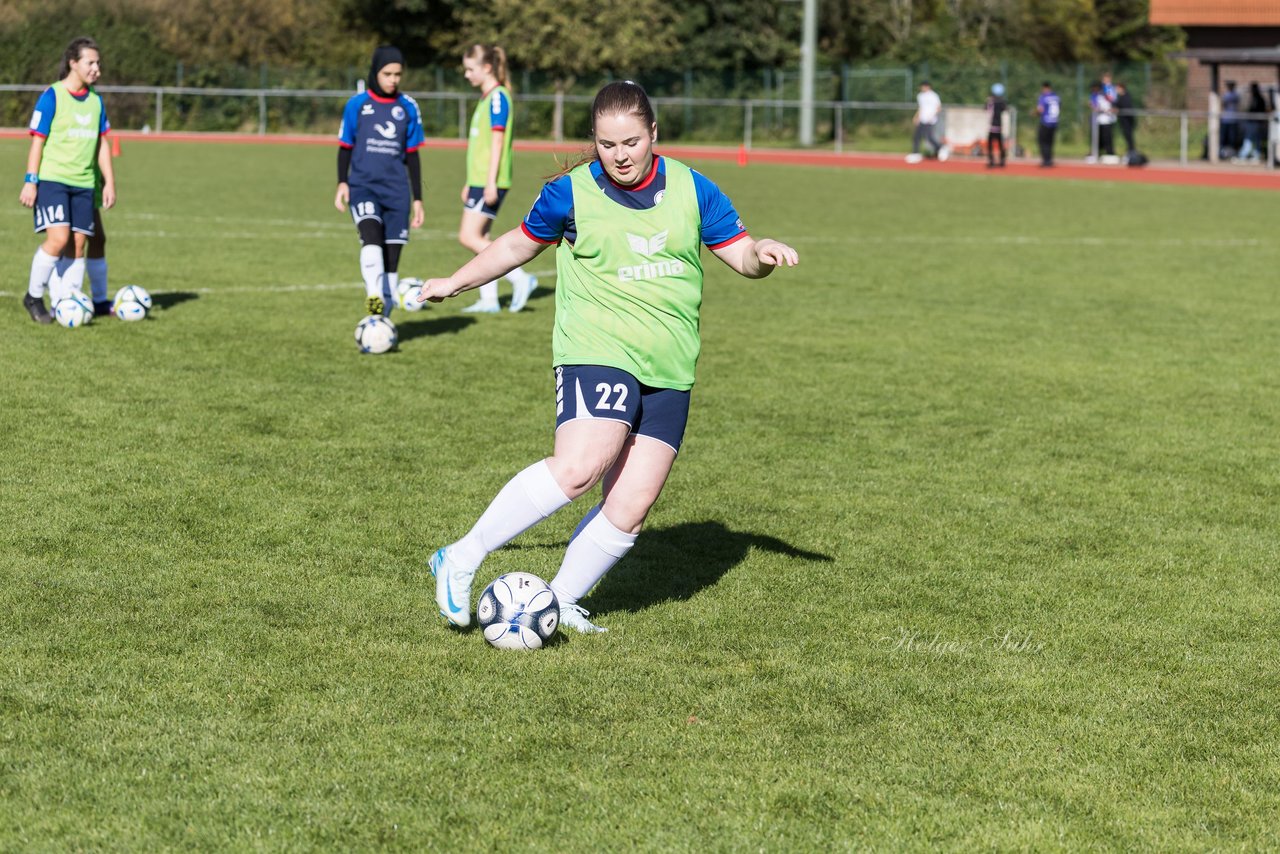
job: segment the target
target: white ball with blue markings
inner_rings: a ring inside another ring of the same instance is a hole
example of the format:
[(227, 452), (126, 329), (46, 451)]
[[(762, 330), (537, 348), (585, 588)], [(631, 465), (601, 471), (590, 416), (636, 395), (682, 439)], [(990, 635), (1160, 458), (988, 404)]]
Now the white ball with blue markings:
[(398, 335), (395, 325), (388, 319), (379, 315), (371, 315), (361, 320), (355, 330), (355, 339), (361, 353), (370, 354), (383, 354), (394, 348), (398, 340)]
[(134, 322), (143, 320), (147, 317), (148, 313), (147, 309), (139, 302), (128, 301), (119, 304), (114, 307), (112, 312), (117, 319), (128, 322)]
[(136, 316), (136, 311), (126, 311), (130, 316), (121, 316), (121, 307), (133, 303), (143, 308), (143, 316), (151, 310), (153, 303), (152, 298), (146, 290), (138, 285), (126, 285), (118, 290), (113, 301), (112, 311), (121, 319), (130, 320), (142, 319)]
[(86, 325), (92, 322), (94, 316), (93, 305), (90, 299), (81, 292), (75, 291), (69, 297), (59, 300), (54, 307), (54, 314), (59, 324), (67, 328), (75, 328)]
[(420, 299), (424, 283), (422, 279), (410, 277), (400, 280), (397, 286), (397, 302), (400, 308), (412, 312), (418, 311), (425, 307), (424, 303)]
[(529, 650), (539, 649), (555, 634), (559, 620), (559, 604), (554, 592), (544, 580), (530, 573), (514, 572), (497, 577), (482, 593), (477, 604), (477, 621), (487, 642), (494, 647), (502, 649)]

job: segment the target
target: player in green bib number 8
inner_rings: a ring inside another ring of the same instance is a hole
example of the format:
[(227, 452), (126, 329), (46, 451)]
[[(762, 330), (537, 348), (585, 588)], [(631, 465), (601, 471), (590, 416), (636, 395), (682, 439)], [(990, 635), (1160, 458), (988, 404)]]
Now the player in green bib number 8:
[(779, 266), (797, 265), (797, 250), (776, 240), (751, 238), (729, 199), (710, 181), (687, 166), (654, 152), (658, 126), (645, 90), (628, 80), (605, 85), (592, 106), (593, 144), (584, 156), (545, 186), (520, 227), (509, 231), (449, 277), (427, 280), (423, 298), (438, 302), (496, 279), (556, 244), (556, 310), (553, 339), (556, 423), (553, 454), (521, 471), (506, 484), (465, 537), (436, 551), (430, 560), (440, 612), (454, 625), (467, 626), (471, 618), (470, 589), (476, 571), (487, 555), (602, 482), (604, 499), (584, 516), (570, 540), (560, 570), (550, 583), (561, 605), (561, 625), (583, 632), (601, 632), (578, 602), (629, 551), (667, 479), (683, 438), (700, 345), (699, 316), (703, 281), (702, 246), (744, 277), (761, 279)]

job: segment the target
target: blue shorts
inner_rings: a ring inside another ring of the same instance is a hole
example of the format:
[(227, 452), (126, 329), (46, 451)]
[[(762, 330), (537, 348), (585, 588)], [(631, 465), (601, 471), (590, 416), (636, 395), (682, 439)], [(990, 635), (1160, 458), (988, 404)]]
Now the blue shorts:
[(469, 186), (467, 199), (464, 203), (464, 209), (468, 211), (478, 213), (490, 219), (495, 219), (508, 191), (507, 189), (498, 189), (498, 200), (492, 207), (484, 202), (484, 187)]
[(577, 419), (597, 419), (618, 421), (630, 425), (632, 434), (656, 439), (679, 451), (687, 424), (690, 402), (690, 391), (658, 388), (641, 384), (628, 372), (616, 368), (591, 365), (556, 366), (556, 427)]
[(37, 198), (34, 210), (34, 231), (38, 233), (50, 227), (69, 227), (75, 232), (93, 236), (95, 232), (94, 207), (95, 195), (94, 188), (73, 187), (56, 181), (41, 181), (37, 186)]
[(398, 199), (394, 199), (367, 189), (350, 187), (350, 210), (354, 221), (357, 225), (364, 220), (372, 219), (383, 224), (384, 244), (406, 244), (409, 239), (410, 207), (408, 196)]

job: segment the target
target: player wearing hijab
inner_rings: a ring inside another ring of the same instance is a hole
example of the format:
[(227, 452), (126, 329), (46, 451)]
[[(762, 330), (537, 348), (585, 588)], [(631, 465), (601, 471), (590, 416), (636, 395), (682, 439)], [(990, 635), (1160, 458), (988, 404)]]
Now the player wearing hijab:
[(390, 315), (398, 282), (398, 264), (403, 247), (408, 241), (410, 227), (419, 228), (424, 221), (419, 150), (425, 141), (420, 114), (416, 101), (399, 91), (404, 64), (401, 52), (394, 46), (381, 46), (374, 52), (366, 90), (347, 101), (339, 133), (338, 182), (334, 205), (340, 212), (349, 209), (361, 239), (360, 266), (366, 290), (366, 313)]

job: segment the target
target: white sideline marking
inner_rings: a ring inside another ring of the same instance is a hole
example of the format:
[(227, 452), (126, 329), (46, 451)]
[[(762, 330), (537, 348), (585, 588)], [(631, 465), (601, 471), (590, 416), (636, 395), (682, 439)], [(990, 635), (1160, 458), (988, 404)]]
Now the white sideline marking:
[[(329, 283), (283, 285), (208, 287), (197, 287), (166, 291), (154, 290), (149, 292), (155, 295), (171, 293), (206, 293), (210, 294), (251, 293), (279, 293), (316, 292), (346, 290), (363, 290), (363, 283), (355, 282)], [(548, 281), (555, 278), (555, 270), (536, 270), (531, 272), (541, 280)], [(0, 298), (20, 297), (25, 291), (19, 293), (0, 291)]]

